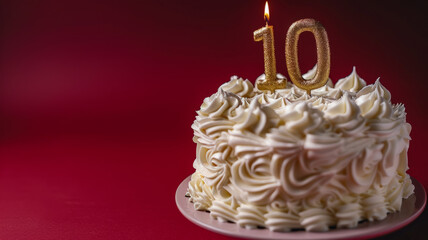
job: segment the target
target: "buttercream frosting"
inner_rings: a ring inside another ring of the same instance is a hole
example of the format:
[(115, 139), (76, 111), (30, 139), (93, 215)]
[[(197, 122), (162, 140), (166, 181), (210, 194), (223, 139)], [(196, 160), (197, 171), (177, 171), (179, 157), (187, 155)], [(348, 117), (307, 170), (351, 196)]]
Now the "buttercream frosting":
[[(194, 141), (197, 145), (196, 158), (193, 165), (196, 170), (189, 183), (188, 194), (196, 209), (209, 211), (211, 216), (220, 221), (236, 222), (239, 226), (247, 228), (265, 227), (273, 231), (288, 231), (301, 227), (308, 231), (327, 231), (330, 227), (349, 228), (356, 227), (358, 222), (365, 219), (371, 221), (384, 219), (388, 213), (400, 210), (402, 199), (411, 195), (414, 188), (408, 175), (407, 151), (409, 146), (411, 126), (406, 122), (404, 105), (391, 103), (391, 94), (378, 80), (369, 86), (356, 72), (355, 67), (350, 75), (339, 80), (334, 86), (330, 79), (328, 84), (312, 91), (311, 95), (288, 82), (286, 88), (267, 93), (257, 90), (250, 81), (234, 76), (220, 87), (217, 92), (204, 100), (193, 124)], [(302, 77), (311, 79), (316, 71), (316, 66)]]

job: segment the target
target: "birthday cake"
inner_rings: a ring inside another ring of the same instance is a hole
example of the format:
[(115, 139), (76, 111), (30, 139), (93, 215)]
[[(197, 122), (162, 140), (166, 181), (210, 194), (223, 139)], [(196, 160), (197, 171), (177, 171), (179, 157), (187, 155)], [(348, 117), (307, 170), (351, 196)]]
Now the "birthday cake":
[[(330, 78), (325, 86), (312, 90), (311, 95), (288, 81), (286, 89), (277, 89), (272, 93), (258, 90), (251, 82), (235, 76), (219, 87), (218, 91), (204, 100), (192, 126), (196, 148), (196, 158), (193, 165), (196, 170), (189, 183), (187, 196), (197, 210), (209, 211), (210, 215), (217, 220), (233, 222), (244, 228), (264, 227), (274, 231), (289, 231), (293, 229), (304, 229), (308, 231), (327, 231), (330, 227), (353, 228), (362, 220), (382, 220), (390, 213), (400, 210), (402, 199), (410, 196), (414, 189), (408, 174), (407, 152), (409, 145), (411, 126), (406, 121), (405, 107), (401, 104), (391, 104), (391, 93), (378, 80), (369, 86), (354, 70), (349, 76), (339, 80), (334, 86)], [(315, 68), (302, 77), (308, 79), (315, 74)]]

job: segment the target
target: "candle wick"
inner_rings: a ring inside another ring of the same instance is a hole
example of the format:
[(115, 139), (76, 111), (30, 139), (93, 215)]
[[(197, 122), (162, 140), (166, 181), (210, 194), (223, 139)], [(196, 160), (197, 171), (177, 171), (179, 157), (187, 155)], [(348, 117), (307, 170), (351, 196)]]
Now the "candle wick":
[(269, 21), (266, 15), (265, 17), (266, 27), (268, 27), (269, 23)]

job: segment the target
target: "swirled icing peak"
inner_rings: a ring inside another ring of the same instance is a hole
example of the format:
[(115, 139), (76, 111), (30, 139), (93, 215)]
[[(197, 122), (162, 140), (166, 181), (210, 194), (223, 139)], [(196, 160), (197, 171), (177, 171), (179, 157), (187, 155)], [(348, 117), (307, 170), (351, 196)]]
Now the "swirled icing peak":
[(224, 91), (220, 88), (218, 92), (209, 97), (204, 99), (203, 104), (198, 112), (199, 116), (203, 116), (213, 118), (226, 117), (230, 115), (232, 110), (236, 109), (240, 104), (241, 106), (241, 101), (239, 97), (232, 93)]
[(392, 106), (390, 102), (391, 96), (389, 91), (384, 87), (383, 87), (378, 78), (374, 85), (370, 85), (365, 87), (357, 93), (357, 97), (356, 102), (360, 108), (363, 116), (368, 119), (377, 118), (390, 118), (392, 114)]
[(366, 82), (357, 74), (355, 66), (354, 66), (352, 71), (350, 75), (344, 78), (338, 80), (338, 81), (335, 86), (336, 89), (340, 89), (356, 93), (357, 92), (361, 90), (362, 88), (366, 86)]
[(240, 130), (248, 130), (253, 132), (257, 134), (262, 134), (268, 128), (272, 127), (276, 127), (279, 122), (279, 116), (275, 112), (275, 111), (268, 107), (262, 106), (255, 97), (251, 102), (248, 108), (242, 106), (236, 110), (236, 116), (231, 118), (231, 121), (235, 122), (234, 128)]
[(357, 93), (357, 97), (368, 94), (374, 92), (378, 93), (381, 97), (387, 101), (390, 101), (391, 99), (391, 95), (389, 91), (380, 83), (380, 78), (378, 78), (375, 83), (375, 84), (367, 86), (362, 89)]
[(285, 129), (290, 132), (298, 135), (302, 137), (306, 134), (316, 132), (319, 128), (323, 121), (322, 112), (315, 108), (313, 108), (311, 103), (303, 102), (298, 102), (293, 104), (287, 105), (284, 112), (280, 117), (285, 123)]
[(232, 76), (229, 82), (227, 82), (220, 86), (220, 88), (227, 92), (230, 92), (235, 94), (241, 97), (245, 97), (249, 98), (254, 96), (254, 90), (253, 92), (254, 87), (252, 83), (248, 80), (244, 80), (241, 78), (236, 77), (238, 76)]
[(346, 92), (342, 97), (342, 98), (328, 105), (327, 109), (324, 112), (325, 116), (330, 122), (336, 126), (339, 131), (351, 134), (359, 131), (363, 129), (365, 121), (363, 117), (360, 115), (361, 113), (359, 106), (357, 105), (348, 92)]

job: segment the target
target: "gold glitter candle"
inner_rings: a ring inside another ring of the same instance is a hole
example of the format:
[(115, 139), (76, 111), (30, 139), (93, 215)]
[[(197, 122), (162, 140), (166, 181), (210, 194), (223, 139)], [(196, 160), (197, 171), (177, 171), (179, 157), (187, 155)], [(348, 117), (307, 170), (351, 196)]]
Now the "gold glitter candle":
[[(286, 60), (287, 68), (289, 76), (292, 82), (298, 87), (305, 90), (310, 94), (310, 90), (324, 86), (328, 79), (330, 71), (330, 52), (327, 34), (323, 26), (317, 21), (313, 19), (302, 19), (292, 24), (287, 32), (285, 48)], [(304, 31), (309, 31), (313, 33), (316, 41), (317, 55), (317, 68), (315, 76), (311, 79), (304, 79), (301, 74), (298, 61), (298, 45), (299, 35)]]
[(275, 89), (286, 88), (286, 79), (277, 79), (276, 64), (274, 46), (274, 42), (273, 27), (268, 25), (269, 17), (269, 10), (268, 3), (266, 0), (265, 8), (265, 12), (264, 17), (265, 15), (266, 26), (255, 31), (254, 32), (254, 41), (263, 41), (264, 59), (265, 75), (265, 79), (261, 79), (256, 82), (257, 88), (260, 90), (269, 90), (273, 93)]

